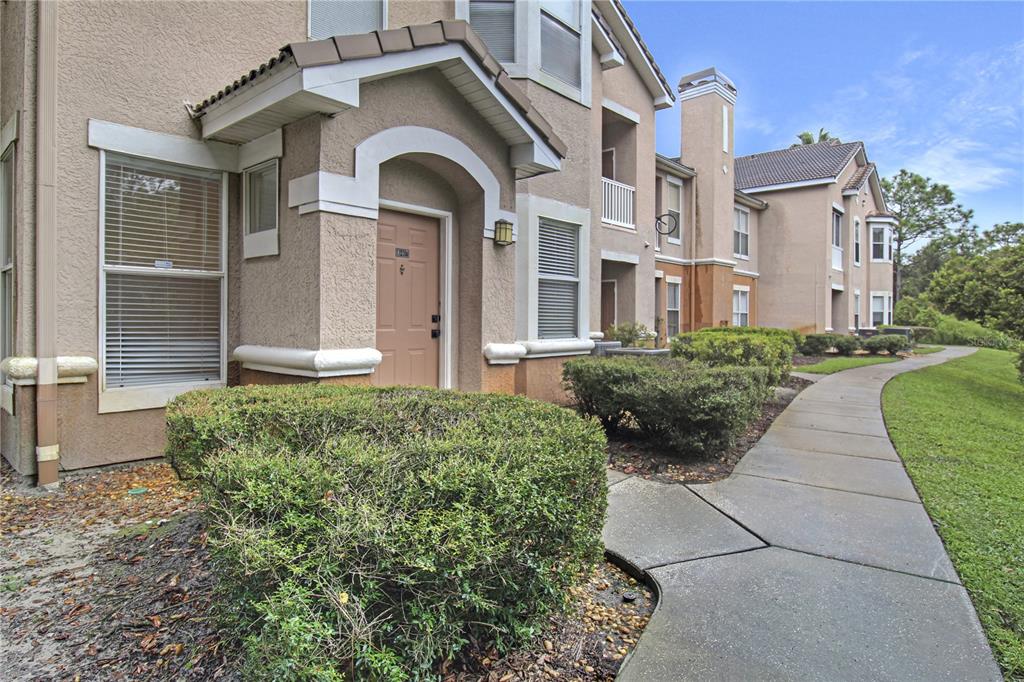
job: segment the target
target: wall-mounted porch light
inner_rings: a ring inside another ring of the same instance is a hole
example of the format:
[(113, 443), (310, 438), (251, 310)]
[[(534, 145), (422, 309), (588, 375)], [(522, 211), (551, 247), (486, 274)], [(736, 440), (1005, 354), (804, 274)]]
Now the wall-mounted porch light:
[(499, 219), (495, 221), (494, 230), (494, 241), (497, 245), (506, 246), (513, 243), (513, 226), (510, 221), (503, 219)]

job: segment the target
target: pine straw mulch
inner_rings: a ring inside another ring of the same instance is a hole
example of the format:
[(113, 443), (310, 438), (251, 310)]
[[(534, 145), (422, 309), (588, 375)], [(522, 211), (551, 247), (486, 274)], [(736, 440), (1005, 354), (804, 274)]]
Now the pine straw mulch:
[[(66, 476), (58, 493), (44, 493), (24, 484), (4, 462), (0, 514), (0, 641), (4, 642), (0, 663), (0, 680), (239, 680), (236, 647), (222, 638), (211, 613), (216, 581), (210, 569), (204, 528), (196, 499), (166, 464), (154, 463)], [(562, 679), (571, 680), (612, 680), (649, 618), (656, 602), (651, 591), (610, 564), (602, 563), (572, 594), (567, 611), (551, 617), (545, 630), (529, 646), (501, 657), (483, 642), (438, 671), (450, 682)]]
[(729, 449), (712, 457), (692, 456), (683, 456), (676, 452), (660, 448), (657, 444), (641, 438), (627, 432), (611, 436), (608, 443), (609, 468), (665, 482), (684, 483), (706, 483), (726, 478), (742, 458), (758, 441), (794, 398), (812, 382), (791, 376), (785, 383), (779, 396), (765, 404), (759, 417), (755, 419)]

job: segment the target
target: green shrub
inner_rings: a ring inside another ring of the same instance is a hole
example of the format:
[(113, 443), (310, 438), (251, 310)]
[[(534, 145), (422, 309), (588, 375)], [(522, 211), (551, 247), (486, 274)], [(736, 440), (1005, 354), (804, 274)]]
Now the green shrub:
[(1018, 354), (1018, 358), (1016, 364), (1019, 374), (1019, 378), (1022, 383), (1024, 383), (1024, 349), (1021, 349)]
[(854, 336), (829, 333), (823, 334), (810, 334), (805, 336), (803, 343), (799, 349), (802, 354), (811, 356), (821, 355), (831, 350), (835, 350), (840, 355), (849, 356), (861, 346), (859, 338)]
[(237, 388), (195, 392), (177, 398), (168, 408), (169, 458), (177, 471), (196, 477), (209, 517), (211, 547), (222, 584), (219, 592), (247, 652), (246, 679), (397, 680), (430, 678), (439, 660), (451, 658), (470, 641), (494, 642), (502, 650), (536, 633), (582, 571), (601, 557), (605, 499), (605, 441), (599, 425), (563, 408), (518, 397), (419, 389), (305, 385)]
[(621, 357), (585, 357), (568, 361), (563, 368), (564, 385), (583, 413), (598, 418), (610, 433), (626, 425), (635, 428), (641, 435), (656, 439), (683, 454), (711, 455), (729, 446), (733, 440), (760, 412), (761, 406), (772, 392), (765, 367), (706, 367), (677, 359)]
[(623, 347), (634, 347), (641, 346), (654, 336), (642, 323), (628, 322), (609, 326), (607, 331), (605, 340), (612, 341), (620, 341)]
[(736, 332), (730, 333), (716, 333), (711, 329), (677, 335), (671, 342), (671, 356), (693, 361), (698, 361), (712, 367), (729, 366), (762, 366), (768, 370), (769, 380), (776, 386), (786, 380), (792, 368), (792, 357), (796, 349), (791, 334), (769, 334)]
[(912, 342), (907, 336), (900, 334), (888, 334), (882, 333), (865, 339), (862, 344), (863, 349), (868, 351), (872, 354), (877, 354), (883, 351), (887, 352), (892, 355), (909, 349)]
[(961, 345), (987, 347), (1002, 350), (1014, 350), (1022, 342), (1002, 332), (988, 328), (975, 321), (961, 320), (951, 315), (945, 314), (936, 309), (924, 296), (919, 297), (904, 297), (897, 302), (895, 316), (898, 323), (912, 325), (918, 328), (929, 328), (920, 335), (915, 334), (915, 341), (919, 342), (944, 345)]
[(702, 333), (714, 332), (740, 334), (749, 334), (787, 337), (792, 339), (795, 347), (799, 347), (803, 340), (803, 336), (798, 330), (769, 327), (761, 327), (724, 326), (720, 327), (710, 327), (699, 330)]

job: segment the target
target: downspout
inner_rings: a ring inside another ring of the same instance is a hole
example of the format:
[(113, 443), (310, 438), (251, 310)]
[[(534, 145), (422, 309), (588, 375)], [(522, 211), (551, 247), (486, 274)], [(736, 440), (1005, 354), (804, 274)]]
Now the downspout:
[(56, 344), (57, 314), (57, 242), (55, 196), (56, 173), (57, 31), (57, 2), (53, 0), (38, 0), (36, 99), (36, 230), (35, 266), (36, 270), (35, 329), (38, 366), (36, 393), (36, 437), (37, 485), (47, 487), (59, 486), (59, 464)]
[(689, 325), (691, 333), (696, 331), (695, 324), (696, 316), (695, 309), (696, 295), (695, 297), (696, 281), (696, 244), (697, 222), (696, 196), (697, 188), (696, 175), (690, 180), (691, 192), (690, 212), (692, 228), (690, 232), (690, 285), (688, 288), (689, 306)]

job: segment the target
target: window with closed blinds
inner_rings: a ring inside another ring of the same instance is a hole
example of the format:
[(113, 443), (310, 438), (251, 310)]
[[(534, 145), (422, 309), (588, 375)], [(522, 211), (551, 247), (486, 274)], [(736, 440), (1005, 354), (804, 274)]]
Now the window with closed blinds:
[(383, 28), (383, 0), (309, 0), (308, 10), (309, 14), (309, 36), (314, 39), (328, 38), (337, 35), (348, 35), (372, 32)]
[(748, 326), (749, 322), (749, 290), (734, 288), (733, 295), (733, 311), (732, 322), (733, 326)]
[(494, 57), (501, 62), (515, 62), (515, 5), (514, 0), (470, 0), (469, 9), (469, 19), (471, 26), (484, 42)]
[(681, 284), (677, 282), (667, 282), (667, 300), (666, 304), (667, 326), (667, 335), (672, 338), (680, 333), (680, 322)]
[(578, 333), (579, 270), (579, 226), (540, 218), (538, 232), (538, 337), (542, 339), (555, 338), (575, 338)]
[(668, 213), (671, 217), (674, 226), (672, 231), (667, 235), (667, 239), (672, 243), (681, 243), (681, 219), (682, 197), (682, 186), (669, 182), (667, 184)]
[(734, 256), (749, 257), (749, 216), (746, 212), (739, 209), (734, 209)]
[(222, 246), (222, 173), (106, 154), (104, 164), (103, 316), (104, 350), (104, 383), (106, 389), (222, 381), (224, 256)]
[(582, 83), (581, 68), (581, 38), (578, 30), (571, 28), (546, 12), (541, 12), (541, 70), (575, 87), (580, 87)]

